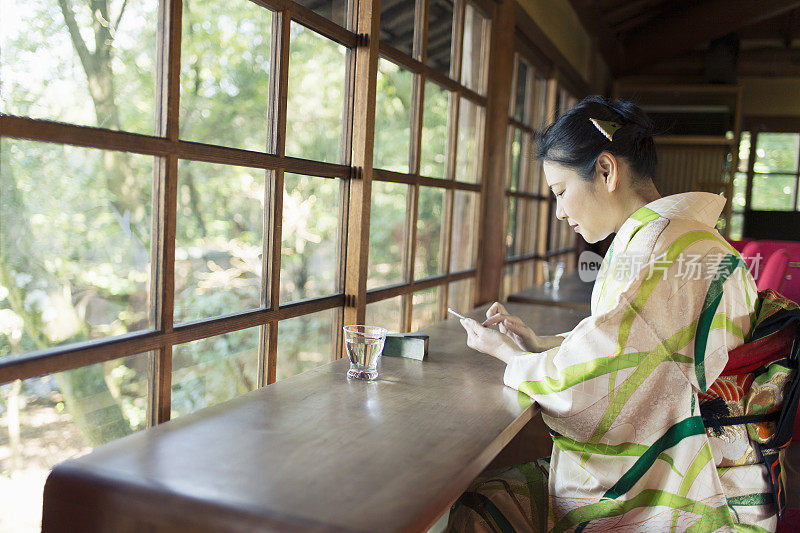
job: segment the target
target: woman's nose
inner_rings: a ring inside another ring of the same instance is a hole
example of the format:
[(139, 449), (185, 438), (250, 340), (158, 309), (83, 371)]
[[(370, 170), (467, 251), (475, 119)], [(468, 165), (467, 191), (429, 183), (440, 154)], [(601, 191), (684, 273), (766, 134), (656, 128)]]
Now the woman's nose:
[(556, 215), (557, 219), (561, 220), (565, 220), (566, 218), (566, 214), (559, 200), (556, 200)]

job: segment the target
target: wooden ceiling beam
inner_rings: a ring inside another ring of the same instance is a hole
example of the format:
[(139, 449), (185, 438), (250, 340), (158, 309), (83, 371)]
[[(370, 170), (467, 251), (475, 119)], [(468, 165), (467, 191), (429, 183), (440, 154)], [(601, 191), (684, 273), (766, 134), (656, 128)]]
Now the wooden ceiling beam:
[(593, 0), (570, 0), (571, 5), (577, 14), (581, 23), (587, 32), (594, 38), (597, 48), (601, 55), (612, 70), (611, 62), (616, 60), (623, 52), (622, 46), (616, 35), (602, 22), (601, 13), (596, 4)]
[(612, 29), (619, 24), (633, 17), (638, 16), (642, 11), (646, 11), (659, 8), (655, 7), (663, 0), (631, 0), (608, 10), (602, 14), (603, 19)]
[(630, 74), (642, 66), (655, 63), (684, 53), (699, 45), (760, 21), (768, 19), (800, 7), (800, 0), (708, 0), (676, 13), (662, 17), (641, 26), (623, 42), (625, 52), (623, 61), (611, 63), (616, 75)]
[(783, 77), (800, 75), (800, 49), (770, 48), (761, 48), (740, 51), (737, 67), (737, 75), (744, 76)]
[[(773, 47), (766, 47), (754, 49), (740, 50), (737, 65), (737, 77), (789, 77), (800, 76), (800, 49), (789, 49)], [(650, 75), (683, 75), (695, 77), (702, 74), (705, 68), (705, 54), (693, 52), (651, 66), (640, 70), (639, 73)]]

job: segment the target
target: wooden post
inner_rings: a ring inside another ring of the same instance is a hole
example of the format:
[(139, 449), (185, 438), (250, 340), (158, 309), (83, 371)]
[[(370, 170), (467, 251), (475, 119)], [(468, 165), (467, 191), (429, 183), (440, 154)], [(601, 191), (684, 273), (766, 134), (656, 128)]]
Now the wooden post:
[[(288, 8), (273, 16), (272, 29), (270, 103), (269, 114), (271, 126), (268, 138), (268, 145), (281, 160), (285, 154), (288, 92), (288, 68), (292, 14)], [(284, 177), (285, 167), (280, 167), (271, 172), (269, 202), (271, 216), (275, 222), (270, 225), (269, 242), (270, 248), (270, 297), (269, 308), (276, 310), (280, 308), (280, 287)], [(262, 342), (265, 350), (265, 385), (274, 383), (277, 378), (277, 367), (278, 321), (266, 325), (266, 335)]]
[(356, 47), (353, 119), (352, 162), (353, 172), (350, 179), (348, 206), (347, 236), (344, 289), (347, 303), (344, 312), (344, 322), (349, 324), (363, 323), (365, 318), (367, 271), (368, 267), (371, 185), (372, 181), (378, 45), (380, 5), (379, 0), (362, 0), (358, 5), (356, 32), (366, 36), (366, 44)]
[(499, 298), (503, 270), (504, 248), (497, 243), (503, 243), (503, 205), (505, 198), (504, 184), (509, 102), (514, 68), (515, 9), (513, 0), (503, 0), (496, 5), (493, 19), (489, 55), (492, 59), (489, 65), (488, 86), (488, 99), (486, 113), (486, 134), (483, 152), (483, 176), (481, 202), (481, 225), (477, 271), (477, 284), (476, 305)]
[[(155, 240), (158, 255), (155, 280), (155, 295), (157, 318), (156, 327), (165, 333), (173, 332), (174, 290), (174, 266), (177, 217), (177, 205), (178, 157), (172, 153), (156, 163), (156, 185), (158, 221), (154, 226), (157, 233)], [(163, 8), (161, 24), (162, 32), (159, 44), (159, 71), (157, 96), (159, 100), (156, 134), (165, 137), (172, 142), (178, 142), (178, 129), (180, 82), (180, 57), (182, 0), (172, 0)], [(149, 424), (156, 425), (169, 420), (171, 411), (172, 356), (172, 345), (164, 345), (154, 352), (149, 396)]]

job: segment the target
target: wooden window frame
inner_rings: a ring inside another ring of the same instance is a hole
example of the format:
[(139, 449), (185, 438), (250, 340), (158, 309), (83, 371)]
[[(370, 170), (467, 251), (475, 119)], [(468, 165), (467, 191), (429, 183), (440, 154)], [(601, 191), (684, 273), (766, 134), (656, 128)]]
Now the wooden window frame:
[[(23, 380), (143, 353), (152, 354), (148, 382), (148, 428), (171, 419), (172, 355), (174, 345), (259, 326), (258, 387), (276, 382), (278, 322), (330, 309), (339, 309), (337, 330), (340, 337), (342, 323), (363, 323), (367, 304), (398, 296), (403, 296), (403, 329), (408, 330), (412, 320), (411, 297), (417, 291), (442, 285), (438, 316), (443, 320), (450, 283), (476, 277), (480, 263), (467, 271), (450, 272), (453, 197), (456, 191), (471, 191), (482, 197), (486, 182), (479, 166), (479, 184), (455, 181), (456, 143), (460, 100), (465, 98), (486, 110), (489, 99), (456, 82), (460, 77), (464, 15), (467, 1), (487, 17), (491, 29), (495, 4), (486, 0), (454, 0), (452, 79), (425, 65), (428, 0), (417, 0), (415, 43), (416, 59), (370, 37), (379, 35), (377, 1), (349, 2), (348, 30), (291, 0), (248, 0), (272, 11), (268, 151), (260, 152), (182, 140), (179, 136), (180, 63), (182, 22), (182, 0), (162, 0), (159, 4), (157, 45), (156, 128), (151, 135), (0, 114), (0, 137), (149, 155), (155, 159), (151, 297), (154, 304), (154, 325), (152, 329), (45, 349), (0, 359), (0, 383)], [(265, 170), (268, 199), (265, 216), (263, 290), (268, 296), (261, 308), (175, 325), (174, 320), (174, 270), (177, 215), (178, 164), (181, 159)], [(342, 164), (314, 161), (285, 155), (290, 28), (293, 21), (347, 48), (346, 86), (344, 100)], [(286, 304), (280, 304), (281, 226), (284, 173), (288, 172), (341, 181), (339, 226), (340, 242), (339, 280), (337, 293)], [(377, 68), (378, 57), (386, 57), (414, 74), (410, 174), (372, 169)], [(405, 224), (410, 236), (404, 264), (404, 283), (366, 291), (371, 180), (409, 184), (411, 191)], [(451, 96), (446, 179), (434, 179), (419, 174), (424, 83), (428, 78), (448, 90)], [(419, 186), (439, 187), (446, 193), (442, 230), (446, 242), (442, 248), (443, 274), (418, 281), (413, 277)], [(342, 357), (341, 337), (336, 339), (334, 358)]]
[[(460, 104), (463, 98), (482, 108), (485, 116), (489, 98), (470, 89), (459, 82), (461, 75), (466, 4), (470, 4), (489, 20), (490, 34), (492, 25), (492, 4), (483, 0), (454, 0), (454, 20), (451, 44), (451, 68), (449, 77), (427, 65), (427, 35), (430, 0), (417, 0), (416, 13), (422, 15), (415, 18), (415, 39), (411, 56), (383, 42), (379, 43), (378, 52), (380, 57), (410, 72), (413, 77), (412, 87), (409, 162), (409, 172), (405, 173), (376, 168), (372, 170), (372, 180), (377, 181), (404, 184), (409, 187), (404, 231), (407, 236), (402, 260), (403, 282), (374, 288), (365, 293), (365, 304), (373, 304), (390, 298), (401, 297), (401, 331), (410, 331), (413, 320), (413, 294), (419, 291), (441, 286), (438, 297), (436, 317), (440, 320), (445, 320), (451, 282), (477, 277), (478, 265), (470, 269), (456, 272), (451, 271), (454, 199), (456, 191), (469, 191), (482, 196), (485, 177), (478, 167), (478, 183), (469, 183), (456, 180), (457, 141)], [(424, 89), (427, 81), (433, 82), (449, 93), (446, 160), (444, 178), (433, 178), (420, 174), (421, 164), (424, 95)], [(416, 280), (414, 273), (417, 244), (417, 226), (420, 186), (443, 189), (444, 194), (440, 254), (441, 274)], [(483, 132), (478, 131), (480, 141), (475, 149), (478, 154), (483, 150)]]
[[(543, 281), (542, 262), (552, 259), (570, 258), (577, 249), (574, 237), (554, 223), (555, 203), (541, 175), (538, 191), (509, 189), (509, 178), (512, 166), (512, 155), (511, 150), (514, 132), (518, 130), (528, 134), (531, 140), (541, 131), (536, 126), (544, 127), (559, 110), (559, 96), (568, 92), (550, 66), (537, 55), (525, 39), (517, 38), (512, 85), (512, 97), (508, 107), (508, 132), (504, 194), (505, 198), (503, 209), (504, 236), (508, 230), (507, 205), (512, 198), (517, 200), (517, 213), (525, 202), (537, 202), (537, 224), (528, 223), (515, 227), (515, 241), (525, 243), (533, 240), (535, 252), (521, 252), (512, 256), (504, 257), (503, 263), (505, 273), (510, 267), (521, 267), (519, 276), (515, 275), (513, 268), (511, 273), (503, 274), (511, 277), (510, 283), (502, 285), (508, 294), (516, 292), (528, 286)], [(521, 60), (525, 62), (527, 67), (526, 93), (524, 97), (526, 115), (521, 121), (516, 118), (516, 93)], [(541, 116), (536, 104), (536, 77), (547, 79), (545, 116)], [(524, 149), (520, 157), (520, 176), (533, 176), (533, 169), (528, 166), (540, 164), (531, 157), (524, 157)], [(560, 243), (572, 241), (572, 245), (553, 249), (550, 245), (553, 235), (557, 235)], [(535, 232), (534, 236), (527, 232)]]
[[(764, 173), (755, 171), (756, 152), (759, 135), (767, 133), (784, 133), (800, 135), (800, 122), (794, 123), (794, 128), (780, 121), (771, 125), (767, 119), (765, 125), (763, 118), (759, 127), (742, 128), (742, 133), (749, 130), (750, 136), (750, 148), (748, 156), (747, 167), (745, 172), (747, 178), (745, 194), (745, 206), (740, 210), (732, 209), (732, 215), (743, 215), (747, 211), (752, 211), (752, 192), (755, 175), (764, 176), (793, 176), (795, 180), (792, 196), (792, 210), (780, 210), (780, 212), (800, 212), (798, 205), (800, 198), (800, 152), (798, 155), (797, 168), (796, 172), (774, 172)], [(733, 172), (734, 178), (736, 173), (742, 173), (737, 167)], [(740, 136), (739, 143), (742, 141)]]
[[(169, 420), (171, 407), (172, 349), (175, 345), (258, 326), (260, 330), (257, 383), (259, 387), (276, 381), (277, 343), (277, 325), (279, 321), (354, 304), (345, 289), (343, 238), (337, 291), (333, 294), (280, 305), (280, 279), (282, 196), (284, 172), (341, 180), (339, 233), (344, 238), (351, 207), (346, 200), (352, 196), (353, 182), (363, 182), (361, 168), (348, 160), (358, 160), (352, 136), (353, 123), (364, 119), (353, 114), (359, 91), (354, 89), (354, 77), (351, 73), (362, 57), (369, 56), (369, 47), (359, 32), (346, 29), (291, 0), (248, 0), (272, 12), (268, 143), (269, 151), (259, 152), (182, 140), (179, 135), (180, 61), (182, 22), (182, 1), (164, 0), (159, 5), (157, 46), (156, 127), (153, 136), (9, 115), (0, 115), (0, 137), (52, 143), (153, 156), (156, 160), (152, 250), (154, 275), (151, 284), (155, 317), (153, 329), (45, 349), (0, 359), (0, 382), (22, 380), (143, 353), (154, 354), (149, 375), (148, 427)], [(270, 203), (266, 206), (269, 223), (264, 234), (264, 280), (270, 283), (269, 298), (261, 308), (175, 325), (173, 319), (175, 278), (174, 273), (177, 199), (178, 163), (181, 159), (262, 169), (267, 173), (266, 185)], [(346, 85), (344, 101), (342, 165), (285, 156), (289, 48), (289, 32), (293, 21), (347, 48)], [(353, 28), (363, 28), (363, 13), (369, 18), (371, 4), (360, 3), (358, 15), (350, 8)], [(341, 343), (337, 341), (335, 357), (341, 357)]]

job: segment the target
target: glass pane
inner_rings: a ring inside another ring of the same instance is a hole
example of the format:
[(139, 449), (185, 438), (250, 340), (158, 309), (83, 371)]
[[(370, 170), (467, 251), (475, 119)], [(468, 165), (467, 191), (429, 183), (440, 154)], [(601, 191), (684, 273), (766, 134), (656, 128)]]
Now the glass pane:
[(483, 108), (462, 97), (459, 110), (458, 135), (456, 170), (456, 180), (472, 183), (477, 183), (479, 179), (480, 166), (479, 162), (480, 156), (480, 134), (483, 128)]
[(517, 244), (517, 233), (518, 229), (517, 224), (517, 211), (519, 200), (514, 197), (507, 197), (506, 213), (507, 215), (507, 228), (505, 241), (506, 247), (506, 257), (513, 257), (518, 255)]
[(535, 107), (534, 111), (535, 115), (533, 121), (534, 126), (537, 128), (542, 128), (548, 124), (553, 119), (547, 115), (547, 98), (548, 80), (545, 78), (537, 75), (535, 78), (535, 98), (534, 103)]
[(505, 300), (511, 294), (518, 291), (517, 279), (518, 280), (519, 267), (516, 265), (505, 265), (501, 290), (501, 299)]
[(153, 314), (149, 302), (153, 157), (117, 152), (3, 138), (0, 142), (0, 183), (2, 198), (0, 215), (0, 357), (79, 341), (114, 336), (153, 327)]
[(266, 194), (264, 170), (191, 161), (181, 161), (179, 166), (177, 226), (175, 250), (175, 322), (181, 322), (228, 314), (258, 308), (263, 304), (262, 298), (266, 285), (262, 279), (263, 241)]
[(339, 180), (285, 173), (284, 180), (280, 298), (281, 303), (337, 293), (339, 285), (338, 280), (340, 246), (339, 231), (340, 184)]
[(334, 341), (337, 337), (339, 325), (338, 309), (331, 309), (278, 322), (277, 379), (280, 380), (298, 374), (331, 361), (335, 356), (335, 350)]
[(520, 182), (521, 153), (523, 134), (521, 130), (511, 127), (513, 134), (513, 138), (511, 144), (511, 159), (509, 167), (510, 173), (510, 182), (509, 189), (514, 191), (519, 190)]
[(409, 160), (411, 105), (411, 95), (413, 76), (411, 72), (381, 58), (378, 64), (378, 70), (376, 100), (374, 154), (374, 167), (405, 173), (409, 173)]
[(755, 172), (796, 172), (798, 163), (798, 153), (800, 149), (800, 134), (794, 133), (759, 133), (757, 137), (756, 157), (754, 167)]
[(762, 175), (755, 175), (753, 181), (751, 207), (754, 210), (793, 210), (793, 194), (796, 183), (796, 176)]
[(150, 134), (154, 132), (156, 41), (158, 1), (153, 0), (131, 2), (112, 0), (101, 2), (63, 2), (63, 10), (58, 7), (62, 2), (18, 0), (0, 0), (0, 75), (3, 85), (0, 95), (0, 113), (28, 116), (34, 118)]
[(420, 186), (419, 194), (414, 279), (420, 279), (430, 277), (438, 274), (444, 271), (441, 259), (442, 242), (442, 221), (444, 197), (444, 189)]
[(426, 82), (425, 86), (420, 173), (425, 176), (440, 178), (445, 178), (446, 151), (448, 132), (448, 126), (449, 92), (432, 82)]
[(462, 65), (461, 80), (463, 85), (482, 95), (486, 93), (486, 70), (487, 64), (486, 57), (489, 40), (489, 20), (468, 2), (465, 8), (465, 22), (463, 40)]
[(146, 427), (149, 354), (144, 353), (46, 376), (0, 385), (0, 410), (3, 414), (3, 428), (0, 432), (0, 517), (0, 530), (6, 532), (41, 531), (42, 498), (45, 481), (52, 468), (60, 462), (86, 454), (93, 448)]
[(291, 23), (287, 114), (286, 155), (327, 162), (341, 163), (341, 139), (343, 132), (343, 120), (346, 56), (346, 48), (296, 23)]
[(513, 103), (514, 103), (514, 108), (512, 111), (512, 116), (517, 119), (515, 120), (527, 122), (526, 105), (527, 80), (528, 76), (528, 64), (517, 55), (517, 79), (516, 92)]
[(522, 206), (523, 212), (520, 217), (522, 227), (520, 232), (522, 236), (521, 239), (522, 244), (521, 249), (521, 254), (527, 254), (536, 252), (536, 240), (539, 227), (539, 211), (540, 201), (536, 200), (522, 200)]
[(469, 312), (473, 308), (474, 294), (473, 294), (475, 283), (473, 278), (466, 279), (450, 283), (448, 294), (448, 306), (456, 310), (462, 314)]
[(741, 132), (741, 136), (739, 146), (739, 153), (738, 170), (742, 172), (747, 172), (748, 162), (750, 153), (751, 143), (751, 136), (750, 132)]
[(296, 0), (298, 4), (308, 8), (327, 19), (332, 21), (340, 26), (349, 28), (347, 16), (347, 9), (348, 5), (347, 0)]
[(439, 310), (440, 288), (439, 286), (423, 290), (413, 293), (412, 298), (412, 322), (411, 331), (415, 332), (430, 325), (442, 320)]
[(451, 56), (453, 25), (453, 0), (430, 0), (427, 42), (427, 64), (436, 70), (446, 75), (450, 75)]
[(177, 345), (173, 349), (172, 393), (171, 417), (175, 418), (231, 399), (257, 388), (258, 362), (258, 354), (260, 326)]
[(743, 221), (744, 215), (741, 213), (733, 213), (731, 219), (731, 223), (729, 235), (730, 238), (736, 240), (743, 238)]
[(476, 264), (478, 233), (478, 212), (479, 194), (473, 192), (456, 190), (455, 194), (453, 220), (453, 230), (451, 250), (450, 272), (456, 272), (473, 268)]
[(402, 304), (402, 295), (366, 305), (366, 323), (370, 325), (377, 325), (385, 328), (390, 332), (401, 332)]
[(746, 204), (746, 193), (747, 175), (742, 172), (738, 172), (734, 175), (732, 207), (733, 211), (743, 211)]
[(528, 154), (528, 171), (530, 174), (530, 187), (529, 192), (536, 194), (542, 194), (547, 196), (550, 192), (541, 190), (547, 188), (545, 181), (543, 178), (542, 162), (534, 158), (532, 152), (535, 148), (531, 140), (526, 136), (529, 147)]
[(574, 103), (574, 98), (563, 88), (559, 90), (559, 98), (557, 108), (559, 111), (559, 116), (563, 115), (573, 107)]
[(367, 283), (367, 289), (402, 282), (404, 277), (403, 266), (403, 256), (406, 245), (405, 232), (407, 197), (408, 185), (375, 181), (372, 185), (369, 249), (369, 267)]
[(555, 209), (552, 205), (550, 211), (552, 220), (550, 222), (550, 226), (548, 230), (548, 242), (547, 251), (554, 251), (558, 249), (559, 245), (559, 238), (558, 229), (561, 222), (556, 219), (554, 215)]
[(258, 151), (267, 150), (270, 56), (272, 12), (247, 0), (203, 0), (183, 3), (181, 55), (180, 135), (182, 139)]
[(528, 133), (523, 131), (519, 140), (520, 148), (519, 167), (517, 171), (519, 173), (518, 184), (518, 190), (526, 192), (535, 192), (532, 188), (532, 180), (533, 176), (530, 173), (530, 167), (532, 166), (533, 160), (531, 152), (531, 135)]
[(413, 47), (416, 0), (396, 0), (391, 2), (387, 1), (381, 2), (380, 29), (380, 40), (396, 48), (411, 57)]

